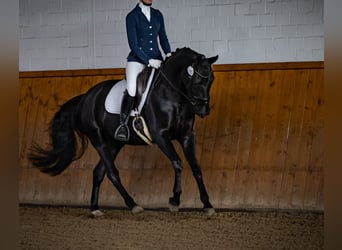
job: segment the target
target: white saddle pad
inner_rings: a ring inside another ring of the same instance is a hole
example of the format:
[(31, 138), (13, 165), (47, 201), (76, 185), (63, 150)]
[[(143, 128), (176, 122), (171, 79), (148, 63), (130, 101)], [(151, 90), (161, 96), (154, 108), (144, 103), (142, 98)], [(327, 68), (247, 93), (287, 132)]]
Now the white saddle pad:
[[(126, 89), (126, 81), (125, 79), (118, 82), (112, 87), (107, 96), (105, 100), (105, 108), (107, 112), (115, 114), (120, 114), (121, 103), (123, 96), (123, 94)], [(146, 89), (143, 94), (140, 102), (138, 108), (138, 114), (140, 114), (147, 97), (147, 95), (151, 86), (152, 80), (154, 76), (155, 70), (154, 68), (153, 68), (148, 80)], [(132, 110), (131, 114), (129, 115), (133, 116), (137, 113)]]
[(126, 88), (126, 80), (122, 80), (118, 82), (112, 87), (105, 100), (105, 108), (107, 112), (115, 114), (120, 114), (121, 101), (122, 101), (123, 94)]

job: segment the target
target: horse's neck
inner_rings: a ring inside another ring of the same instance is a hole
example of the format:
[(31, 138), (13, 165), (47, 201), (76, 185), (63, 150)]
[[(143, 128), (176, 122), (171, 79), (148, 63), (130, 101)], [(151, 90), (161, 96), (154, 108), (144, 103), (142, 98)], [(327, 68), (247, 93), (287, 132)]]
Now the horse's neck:
[(180, 57), (179, 59), (175, 58), (172, 62), (170, 61), (168, 65), (166, 65), (163, 72), (164, 72), (168, 79), (179, 82), (180, 76), (181, 76), (181, 72), (188, 66), (192, 63), (189, 62), (191, 61), (187, 62), (189, 60), (182, 60)]
[(164, 96), (165, 99), (172, 100), (175, 102), (179, 102), (179, 100), (184, 98), (187, 95), (185, 85), (183, 81), (179, 70), (182, 70), (180, 69), (175, 69), (175, 71), (168, 70), (167, 73), (163, 71), (160, 71), (160, 80), (156, 80), (156, 89), (153, 94), (154, 94), (159, 98), (158, 96)]
[(186, 68), (192, 64), (193, 60), (192, 55), (191, 55), (179, 53), (170, 58), (166, 63), (162, 70), (164, 75), (164, 81), (166, 81), (169, 83), (166, 85), (173, 85), (170, 87), (176, 88), (177, 90), (182, 92), (185, 91), (185, 87), (183, 81), (184, 81), (184, 77), (182, 74)]

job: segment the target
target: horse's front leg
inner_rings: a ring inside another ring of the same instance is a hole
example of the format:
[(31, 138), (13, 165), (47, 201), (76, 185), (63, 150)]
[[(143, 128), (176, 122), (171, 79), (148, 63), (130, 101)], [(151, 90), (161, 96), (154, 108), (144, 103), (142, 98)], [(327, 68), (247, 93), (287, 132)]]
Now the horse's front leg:
[(180, 198), (182, 191), (181, 182), (181, 178), (182, 168), (183, 170), (182, 164), (180, 160), (175, 160), (177, 161), (172, 161), (173, 169), (174, 167), (175, 176), (173, 190), (173, 197), (170, 197), (169, 200), (169, 207), (170, 211), (175, 212), (177, 212), (179, 209), (180, 202)]
[(170, 159), (174, 170), (175, 176), (173, 190), (173, 197), (169, 197), (169, 207), (170, 211), (175, 212), (179, 210), (180, 201), (180, 197), (182, 192), (181, 181), (181, 175), (183, 167), (182, 164), (181, 160), (176, 151), (173, 145), (170, 140), (161, 138), (160, 137), (158, 141), (157, 139), (157, 143), (162, 152)]
[(188, 136), (184, 137), (182, 143), (184, 153), (189, 164), (191, 166), (192, 172), (196, 180), (199, 190), (200, 194), (200, 198), (204, 206), (204, 211), (209, 215), (211, 215), (215, 213), (215, 211), (209, 200), (209, 197), (206, 190), (203, 180), (202, 172), (199, 164), (197, 160), (195, 146), (195, 137), (193, 132)]

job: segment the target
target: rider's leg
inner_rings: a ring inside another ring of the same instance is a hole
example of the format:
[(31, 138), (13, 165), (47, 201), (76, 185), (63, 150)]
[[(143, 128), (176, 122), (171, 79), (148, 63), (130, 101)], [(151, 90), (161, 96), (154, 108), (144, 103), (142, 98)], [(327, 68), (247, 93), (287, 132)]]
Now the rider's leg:
[(136, 92), (136, 82), (137, 76), (145, 67), (145, 65), (137, 62), (127, 62), (126, 70), (126, 74), (127, 90), (125, 91), (122, 99), (120, 115), (120, 124), (116, 131), (115, 132), (115, 136), (114, 134), (115, 139), (122, 141), (128, 141), (129, 139), (129, 129), (127, 125), (128, 119), (129, 119), (129, 115), (133, 106)]
[(131, 96), (135, 96), (136, 94), (136, 83), (138, 74), (145, 68), (145, 65), (141, 63), (137, 62), (127, 62), (126, 68), (126, 72), (127, 90), (129, 95)]

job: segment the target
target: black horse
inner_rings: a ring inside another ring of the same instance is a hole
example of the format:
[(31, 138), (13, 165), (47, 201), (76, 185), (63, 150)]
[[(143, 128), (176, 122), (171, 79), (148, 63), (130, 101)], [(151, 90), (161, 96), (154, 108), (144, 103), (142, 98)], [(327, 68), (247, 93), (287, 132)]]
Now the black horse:
[[(198, 186), (201, 200), (204, 206), (204, 211), (212, 215), (215, 211), (210, 201), (202, 177), (202, 173), (195, 152), (195, 138), (193, 128), (196, 115), (204, 117), (209, 114), (210, 89), (214, 79), (212, 64), (217, 60), (218, 56), (208, 58), (188, 48), (182, 48), (175, 51), (161, 66), (154, 74), (154, 80), (151, 91), (141, 112), (146, 122), (152, 138), (152, 143), (157, 144), (160, 149), (170, 160), (174, 169), (175, 175), (173, 190), (173, 196), (169, 200), (170, 211), (177, 211), (180, 204), (182, 163), (171, 141), (175, 140), (179, 142), (190, 165)], [(44, 149), (34, 143), (29, 158), (33, 164), (43, 172), (52, 175), (58, 175), (69, 166), (71, 162), (81, 157), (87, 145), (88, 139), (98, 152), (100, 159), (93, 171), (93, 182), (90, 208), (94, 216), (101, 215), (98, 204), (99, 188), (106, 174), (123, 198), (127, 206), (135, 213), (142, 212), (143, 208), (138, 205), (128, 193), (122, 184), (114, 161), (118, 154), (125, 144), (136, 145), (142, 145), (147, 144), (132, 131), (129, 141), (124, 143), (114, 139), (114, 132), (119, 123), (119, 115), (108, 113), (105, 108), (104, 103), (107, 94), (117, 81), (113, 80), (108, 80), (99, 83), (85, 93), (75, 97), (63, 104), (52, 120), (50, 127), (50, 135), (52, 144), (50, 149)], [(129, 128), (133, 131), (130, 121)]]

